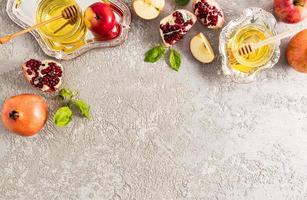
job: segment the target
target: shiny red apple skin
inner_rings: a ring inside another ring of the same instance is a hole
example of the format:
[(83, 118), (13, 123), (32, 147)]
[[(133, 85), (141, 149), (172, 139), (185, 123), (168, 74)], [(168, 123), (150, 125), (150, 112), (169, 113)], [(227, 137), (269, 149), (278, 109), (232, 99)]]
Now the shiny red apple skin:
[(116, 21), (114, 13), (112, 9), (108, 3), (97, 2), (89, 6), (85, 11), (84, 18), (86, 26), (95, 34), (93, 35), (100, 35), (100, 36), (108, 34), (114, 27), (116, 23)]
[(111, 40), (119, 36), (122, 30), (121, 26), (118, 24), (116, 24), (112, 30), (107, 33), (102, 35), (94, 34), (96, 39), (99, 41), (104, 41)]
[(301, 21), (306, 18), (307, 10), (307, 0), (274, 0), (274, 10), (275, 14), (279, 17), (281, 21), (292, 24), (297, 23)]

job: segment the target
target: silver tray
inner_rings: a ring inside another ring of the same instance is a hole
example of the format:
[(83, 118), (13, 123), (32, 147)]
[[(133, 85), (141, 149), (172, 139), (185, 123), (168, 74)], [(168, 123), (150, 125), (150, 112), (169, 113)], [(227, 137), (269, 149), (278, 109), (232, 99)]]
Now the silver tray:
[[(87, 43), (74, 51), (69, 53), (62, 51), (52, 49), (48, 46), (39, 32), (40, 31), (31, 31), (31, 33), (34, 37), (40, 46), (43, 51), (48, 55), (57, 59), (61, 59), (66, 60), (72, 59), (92, 49), (97, 48), (101, 48), (114, 47), (119, 45), (123, 43), (127, 38), (130, 26), (131, 20), (131, 14), (129, 9), (125, 3), (120, 0), (110, 0), (110, 3), (114, 4), (122, 13), (122, 16), (117, 17), (118, 22), (122, 29), (120, 35), (115, 38), (111, 40), (105, 41), (99, 41), (95, 40), (93, 35), (89, 30), (86, 36)], [(24, 29), (35, 24), (35, 16), (39, 0), (8, 0), (6, 10), (9, 17), (19, 26)], [(82, 10), (84, 10), (93, 3), (98, 2), (98, 0), (76, 0)]]

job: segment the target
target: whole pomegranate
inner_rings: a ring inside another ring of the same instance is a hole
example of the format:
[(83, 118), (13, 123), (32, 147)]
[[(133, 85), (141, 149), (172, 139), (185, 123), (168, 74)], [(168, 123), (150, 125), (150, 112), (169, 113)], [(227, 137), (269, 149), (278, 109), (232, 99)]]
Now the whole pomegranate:
[(177, 10), (176, 10), (171, 14), (160, 21), (160, 34), (164, 44), (168, 47), (174, 44), (184, 37), (188, 31), (192, 28), (196, 21), (196, 16), (192, 13), (186, 10), (181, 9)]
[(224, 23), (224, 14), (219, 4), (214, 0), (194, 0), (192, 5), (194, 13), (199, 21), (205, 26), (209, 28), (213, 28), (213, 29), (222, 27)]
[(58, 63), (54, 61), (50, 60), (41, 61), (33, 59), (31, 59), (22, 65), (22, 67), (26, 78), (30, 83), (31, 85), (39, 89), (44, 92), (53, 92), (59, 89), (59, 88), (62, 83), (63, 71), (63, 67)]
[(30, 94), (19, 94), (21, 95), (14, 96), (10, 98), (5, 101), (2, 107), (1, 118), (4, 125), (10, 131), (22, 136), (32, 136), (38, 133), (44, 126), (47, 120), (48, 114), (48, 106), (44, 99), (38, 95)]

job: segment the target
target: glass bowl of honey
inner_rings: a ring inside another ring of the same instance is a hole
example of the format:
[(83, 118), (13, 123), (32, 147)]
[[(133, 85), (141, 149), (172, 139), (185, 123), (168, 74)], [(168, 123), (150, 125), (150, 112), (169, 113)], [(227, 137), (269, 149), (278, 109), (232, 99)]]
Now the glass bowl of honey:
[(264, 46), (256, 50), (249, 54), (243, 55), (239, 55), (238, 49), (243, 45), (261, 42), (262, 41), (276, 34), (275, 30), (277, 23), (273, 15), (260, 8), (248, 8), (243, 11), (243, 15), (239, 19), (233, 20), (226, 26), (225, 26), (220, 35), (220, 44), (219, 48), (222, 58), (222, 69), (224, 74), (231, 77), (235, 81), (244, 83), (254, 81), (258, 73), (264, 69), (271, 68), (278, 62), (280, 55), (279, 43)]
[(103, 2), (99, 0), (7, 0), (7, 13), (14, 22), (22, 28), (27, 28), (35, 24), (52, 18), (59, 15), (65, 7), (75, 5), (78, 9), (78, 13), (77, 17), (69, 20), (64, 19), (60, 19), (31, 32), (43, 51), (48, 55), (55, 58), (67, 60), (72, 59), (94, 48), (105, 48), (117, 46), (121, 44), (127, 39), (131, 21), (131, 14), (127, 5), (120, 0), (110, 0), (109, 4), (115, 16), (116, 24), (116, 35), (111, 38), (98, 38), (90, 31), (86, 28), (84, 20), (84, 12), (86, 8), (94, 3)]
[(78, 10), (77, 16), (69, 20), (63, 18), (59, 19), (39, 28), (39, 31), (50, 47), (55, 50), (61, 50), (65, 52), (72, 52), (79, 47), (85, 44), (85, 40), (87, 32), (87, 29), (84, 22), (81, 9), (77, 3), (73, 0), (40, 0), (37, 7), (36, 18), (36, 22), (38, 23), (46, 21), (54, 17), (61, 15), (63, 8), (74, 5)]

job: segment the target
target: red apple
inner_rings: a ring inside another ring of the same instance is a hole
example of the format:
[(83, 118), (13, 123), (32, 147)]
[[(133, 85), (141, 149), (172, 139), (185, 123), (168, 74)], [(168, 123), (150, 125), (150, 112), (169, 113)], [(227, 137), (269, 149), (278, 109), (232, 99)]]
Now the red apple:
[(274, 0), (274, 10), (276, 14), (283, 22), (290, 23), (296, 23), (302, 21), (305, 17), (306, 19), (307, 11), (307, 0)]
[(118, 24), (116, 24), (113, 29), (106, 34), (102, 35), (95, 35), (97, 40), (100, 41), (104, 41), (113, 39), (117, 37), (121, 32), (121, 26)]
[(86, 26), (92, 31), (94, 35), (102, 36), (108, 34), (114, 27), (116, 23), (115, 15), (114, 14), (112, 9), (108, 3), (97, 2), (88, 7), (85, 11), (84, 17)]
[(303, 73), (307, 73), (307, 29), (305, 29), (294, 36), (290, 41), (287, 48), (287, 54), (286, 52), (288, 62), (294, 69), (298, 71)]

